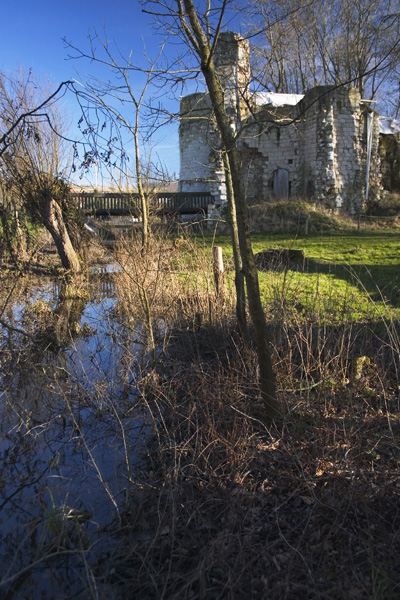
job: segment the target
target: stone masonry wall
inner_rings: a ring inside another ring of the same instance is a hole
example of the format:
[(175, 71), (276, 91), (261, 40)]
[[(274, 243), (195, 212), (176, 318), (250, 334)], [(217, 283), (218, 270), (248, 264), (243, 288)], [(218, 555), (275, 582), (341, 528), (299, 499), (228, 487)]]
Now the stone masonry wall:
[[(214, 58), (225, 90), (225, 104), (234, 129), (242, 128), (242, 133), (238, 141), (248, 201), (257, 202), (268, 200), (284, 190), (284, 195), (300, 196), (319, 201), (330, 207), (356, 213), (362, 208), (366, 195), (367, 133), (368, 114), (372, 116), (372, 144), (370, 165), (369, 188), (375, 195), (380, 188), (382, 161), (386, 160), (379, 151), (379, 128), (378, 115), (371, 110), (369, 103), (361, 99), (357, 90), (350, 88), (317, 87), (309, 91), (297, 105), (274, 108), (270, 105), (252, 106), (248, 85), (250, 78), (249, 45), (237, 33), (223, 33)], [(207, 94), (193, 94), (181, 100), (180, 145), (181, 168), (180, 173), (180, 191), (192, 192), (208, 191), (215, 195), (217, 203), (225, 201), (226, 195), (219, 137)]]
[(181, 102), (180, 115), (180, 169), (179, 192), (201, 192), (208, 191), (214, 195), (218, 201), (225, 201), (225, 189), (224, 176), (219, 149), (220, 145), (219, 136), (212, 116), (210, 99), (206, 94), (197, 93), (183, 98)]
[(222, 86), (225, 92), (225, 107), (228, 113), (236, 127), (248, 114), (247, 102), (249, 98), (249, 83), (251, 74), (250, 67), (250, 52), (248, 40), (243, 39), (239, 34), (231, 32), (221, 32), (214, 58), (214, 63), (217, 69)]
[(242, 151), (243, 169), (248, 198), (250, 202), (267, 200), (274, 195), (274, 174), (279, 170), (286, 170), (288, 173), (289, 187), (288, 191), (290, 195), (296, 191), (299, 185), (299, 142), (297, 133), (293, 126), (285, 126), (289, 122), (288, 115), (288, 109), (278, 109), (272, 110), (267, 107), (263, 107), (256, 114), (253, 120), (244, 131), (240, 141), (240, 147)]
[[(220, 149), (220, 140), (212, 113), (210, 100), (207, 94), (193, 94), (182, 99), (180, 113), (180, 174), (179, 191), (184, 192), (208, 191), (214, 195), (217, 203), (226, 201), (226, 193), (225, 178)], [(248, 84), (250, 76), (250, 57), (248, 41), (243, 39), (238, 33), (224, 32), (220, 36), (214, 59), (225, 93), (225, 105), (232, 122), (232, 127), (237, 129), (247, 109)]]

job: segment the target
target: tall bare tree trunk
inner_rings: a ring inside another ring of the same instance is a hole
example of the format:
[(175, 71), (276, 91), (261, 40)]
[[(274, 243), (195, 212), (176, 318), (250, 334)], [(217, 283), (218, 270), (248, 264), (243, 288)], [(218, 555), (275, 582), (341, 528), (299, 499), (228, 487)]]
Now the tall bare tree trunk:
[(223, 159), (224, 163), (227, 197), (227, 201), (229, 218), (229, 223), (231, 230), (231, 235), (235, 272), (236, 308), (236, 317), (240, 334), (244, 337), (246, 330), (246, 307), (245, 280), (240, 250), (239, 237), (236, 210), (233, 187), (228, 156), (224, 151)]
[(275, 381), (269, 344), (269, 333), (265, 313), (261, 301), (257, 269), (252, 249), (250, 234), (249, 230), (243, 182), (241, 175), (241, 166), (239, 156), (235, 146), (229, 153), (232, 177), (232, 182), (235, 193), (235, 200), (239, 241), (244, 273), (247, 286), (247, 294), (250, 315), (255, 332), (260, 376), (260, 387), (264, 405), (265, 416), (268, 421), (272, 421), (280, 415), (280, 407), (277, 397)]
[(200, 59), (200, 64), (206, 83), (224, 149), (228, 155), (237, 220), (239, 243), (244, 275), (246, 280), (250, 316), (255, 330), (257, 352), (260, 376), (260, 389), (264, 405), (264, 417), (266, 421), (271, 422), (281, 414), (280, 407), (277, 397), (275, 381), (269, 344), (269, 334), (265, 315), (261, 300), (259, 287), (258, 274), (252, 249), (247, 214), (245, 193), (242, 175), (241, 162), (236, 140), (224, 103), (224, 93), (213, 61), (211, 45), (202, 27), (192, 0), (177, 0), (180, 11), (181, 26), (190, 40)]

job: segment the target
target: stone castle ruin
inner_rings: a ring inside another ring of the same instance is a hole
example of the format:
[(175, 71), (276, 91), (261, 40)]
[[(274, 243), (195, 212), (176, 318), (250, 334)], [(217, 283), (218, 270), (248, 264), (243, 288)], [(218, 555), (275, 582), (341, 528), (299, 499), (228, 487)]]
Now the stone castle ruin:
[[(368, 198), (378, 199), (385, 191), (400, 192), (400, 127), (396, 122), (381, 118), (374, 109), (372, 101), (362, 99), (357, 89), (345, 87), (319, 86), (310, 90), (304, 95), (268, 93), (255, 93), (250, 90), (250, 53), (248, 41), (236, 33), (226, 32), (221, 35), (215, 54), (215, 61), (225, 93), (224, 101), (233, 129), (237, 132), (248, 202), (261, 202), (276, 198), (301, 197), (318, 201), (329, 207), (355, 213), (362, 211)], [(180, 192), (210, 192), (219, 205), (226, 200), (225, 182), (220, 139), (212, 113), (210, 99), (206, 93), (195, 93), (182, 98), (180, 110)]]

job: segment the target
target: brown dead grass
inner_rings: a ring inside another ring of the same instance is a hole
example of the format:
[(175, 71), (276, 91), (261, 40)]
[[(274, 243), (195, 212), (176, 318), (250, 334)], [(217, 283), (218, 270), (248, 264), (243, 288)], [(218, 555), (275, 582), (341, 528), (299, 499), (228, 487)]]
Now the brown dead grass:
[[(398, 384), (386, 368), (384, 381), (380, 364), (353, 381), (342, 380), (342, 366), (330, 375), (337, 378), (337, 386), (311, 386), (281, 393), (286, 415), (279, 425), (268, 431), (257, 418), (256, 358), (251, 350), (241, 349), (235, 337), (224, 327), (176, 334), (172, 360), (164, 365), (164, 373), (149, 378), (143, 392), (158, 424), (157, 433), (147, 458), (147, 467), (131, 493), (122, 529), (115, 533), (120, 541), (117, 553), (100, 568), (105, 580), (121, 591), (121, 597), (148, 599), (158, 598), (229, 599), (259, 598), (278, 599), (394, 599), (400, 596), (400, 438)], [(282, 341), (274, 360), (289, 367), (287, 346)]]

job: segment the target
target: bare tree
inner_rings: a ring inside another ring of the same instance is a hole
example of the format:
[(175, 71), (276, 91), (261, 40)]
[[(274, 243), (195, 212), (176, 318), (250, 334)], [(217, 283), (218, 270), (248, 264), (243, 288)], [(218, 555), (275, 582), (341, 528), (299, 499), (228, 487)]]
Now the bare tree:
[(62, 83), (54, 92), (44, 92), (31, 73), (28, 75), (0, 76), (0, 126), (3, 133), (0, 139), (0, 177), (4, 188), (18, 196), (23, 207), (32, 217), (44, 225), (53, 238), (64, 268), (74, 274), (80, 273), (81, 268), (77, 253), (74, 247), (65, 217), (68, 204), (68, 187), (65, 182), (68, 160), (65, 147), (63, 118), (57, 107), (57, 95), (67, 82)]
[[(113, 76), (112, 80), (102, 81), (95, 77), (88, 77), (82, 85), (75, 85), (76, 95), (80, 103), (82, 114), (80, 125), (89, 146), (86, 150), (83, 162), (88, 166), (101, 161), (104, 165), (117, 167), (123, 176), (135, 180), (140, 202), (140, 210), (142, 221), (142, 249), (148, 246), (150, 233), (149, 216), (149, 190), (146, 186), (148, 166), (142, 158), (142, 141), (148, 141), (158, 118), (157, 111), (152, 111), (150, 107), (149, 91), (156, 75), (156, 66), (162, 51), (162, 46), (155, 59), (151, 59), (145, 55), (145, 65), (140, 67), (134, 63), (132, 50), (127, 58), (120, 54), (117, 47), (113, 49), (105, 34), (103, 38), (96, 32), (90, 39), (90, 48), (87, 52), (64, 40), (72, 59), (86, 59), (93, 63), (106, 66)], [(130, 157), (125, 147), (133, 141), (134, 147), (134, 173), (130, 175), (129, 161)]]
[[(63, 82), (48, 96), (43, 99), (36, 106), (27, 107), (21, 102), (22, 98), (18, 98), (20, 102), (18, 110), (9, 111), (8, 108), (9, 101), (7, 89), (7, 77), (3, 72), (0, 75), (1, 88), (1, 95), (3, 103), (2, 132), (0, 138), (0, 157), (15, 145), (21, 137), (27, 133), (31, 127), (30, 120), (33, 117), (46, 117), (46, 107), (50, 106), (57, 98), (62, 90), (64, 90), (73, 82), (67, 81)], [(26, 86), (21, 87), (21, 91), (24, 95), (24, 90), (26, 90)], [(24, 112), (24, 108), (28, 109)]]
[[(197, 61), (198, 67), (204, 77), (222, 144), (222, 151), (226, 154), (228, 161), (225, 168), (229, 165), (231, 188), (233, 195), (241, 259), (241, 267), (245, 277), (250, 315), (255, 331), (260, 377), (260, 386), (264, 407), (264, 416), (266, 420), (271, 421), (280, 415), (280, 406), (277, 398), (275, 382), (269, 345), (269, 336), (266, 318), (260, 296), (258, 274), (252, 249), (247, 213), (246, 197), (238, 148), (238, 138), (224, 103), (224, 92), (214, 60), (214, 54), (229, 0), (223, 0), (213, 7), (209, 1), (195, 5), (192, 0), (172, 0), (168, 2), (152, 1), (146, 3), (146, 11), (155, 15), (157, 19), (169, 29), (175, 27), (174, 32), (183, 39), (187, 47), (193, 54)], [(201, 4), (203, 9), (195, 7)]]
[[(398, 74), (400, 65), (400, 14), (396, 0), (337, 0), (329, 3), (325, 0), (253, 0), (255, 26), (253, 32), (257, 41), (255, 46), (256, 64), (259, 72), (258, 79), (271, 91), (287, 93), (302, 93), (317, 85), (354, 85), (359, 89), (361, 96), (383, 101), (392, 113), (397, 110), (387, 102), (387, 95), (395, 96), (397, 105), (399, 100)], [(262, 30), (264, 42), (258, 42), (262, 37), (258, 34)]]
[(224, 151), (223, 157), (225, 173), (225, 178), (227, 195), (228, 217), (231, 230), (231, 234), (235, 272), (236, 308), (236, 315), (239, 332), (243, 338), (246, 333), (246, 304), (245, 281), (243, 270), (243, 265), (241, 257), (238, 224), (236, 210), (234, 190), (232, 180), (229, 159)]

